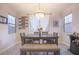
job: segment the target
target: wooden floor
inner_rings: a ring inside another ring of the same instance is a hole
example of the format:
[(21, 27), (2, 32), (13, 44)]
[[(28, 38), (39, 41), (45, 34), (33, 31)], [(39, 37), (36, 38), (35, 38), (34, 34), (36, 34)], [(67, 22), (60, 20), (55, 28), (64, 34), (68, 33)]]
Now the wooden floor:
[[(20, 55), (20, 45), (18, 44), (16, 45), (4, 52), (0, 54), (1, 55)], [(60, 54), (63, 55), (73, 55), (68, 49), (66, 46), (60, 45), (59, 44), (60, 50)], [(46, 52), (32, 52), (33, 55), (46, 55)], [(50, 55), (51, 55), (54, 53), (52, 52), (47, 53)], [(28, 52), (28, 54), (29, 54), (29, 53)]]

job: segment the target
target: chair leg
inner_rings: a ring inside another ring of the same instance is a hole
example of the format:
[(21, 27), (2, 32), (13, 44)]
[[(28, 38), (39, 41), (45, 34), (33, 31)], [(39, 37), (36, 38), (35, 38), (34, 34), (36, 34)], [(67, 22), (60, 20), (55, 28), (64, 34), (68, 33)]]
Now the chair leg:
[(20, 49), (20, 55), (26, 55), (26, 52), (22, 49)]
[(47, 54), (48, 56), (48, 52), (47, 50)]
[(54, 51), (54, 55), (60, 55), (60, 50), (56, 51)]
[(31, 55), (31, 52), (29, 52), (29, 55)]

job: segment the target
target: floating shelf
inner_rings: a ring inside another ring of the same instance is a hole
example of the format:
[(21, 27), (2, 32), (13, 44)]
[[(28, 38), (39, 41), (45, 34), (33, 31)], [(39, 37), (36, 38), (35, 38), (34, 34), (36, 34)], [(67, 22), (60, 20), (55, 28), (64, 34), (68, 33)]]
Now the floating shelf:
[(19, 18), (19, 29), (23, 29), (27, 27), (28, 27), (28, 17), (26, 16)]

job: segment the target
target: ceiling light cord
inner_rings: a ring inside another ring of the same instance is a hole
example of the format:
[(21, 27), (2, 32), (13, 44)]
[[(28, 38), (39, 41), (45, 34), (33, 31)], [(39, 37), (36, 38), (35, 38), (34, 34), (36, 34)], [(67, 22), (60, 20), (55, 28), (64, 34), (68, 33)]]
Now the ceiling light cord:
[(40, 11), (40, 2), (38, 5), (39, 8), (38, 8)]

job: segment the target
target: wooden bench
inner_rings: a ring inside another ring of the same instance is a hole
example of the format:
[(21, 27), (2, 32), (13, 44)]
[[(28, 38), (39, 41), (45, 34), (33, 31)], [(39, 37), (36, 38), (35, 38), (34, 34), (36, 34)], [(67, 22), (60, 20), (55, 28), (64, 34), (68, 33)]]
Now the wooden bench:
[(25, 45), (21, 46), (20, 50), (20, 54), (23, 55), (24, 55), (28, 52), (37, 52), (44, 51), (42, 52), (46, 51), (48, 52), (49, 51), (54, 52), (55, 55), (59, 55), (60, 54), (60, 50), (58, 46), (55, 44), (23, 44)]

